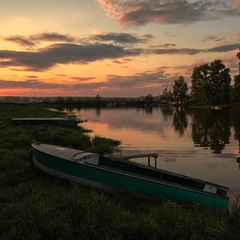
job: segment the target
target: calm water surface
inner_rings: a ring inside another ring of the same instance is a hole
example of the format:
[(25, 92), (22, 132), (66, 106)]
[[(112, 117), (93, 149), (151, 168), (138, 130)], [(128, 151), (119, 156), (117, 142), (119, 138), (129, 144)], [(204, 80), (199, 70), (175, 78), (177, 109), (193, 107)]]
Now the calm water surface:
[[(166, 108), (166, 109), (156, 107), (151, 109), (133, 108), (124, 109), (114, 108), (95, 109), (91, 108), (83, 109), (71, 109), (79, 118), (86, 121), (80, 125), (93, 131), (90, 136), (98, 135), (109, 138), (121, 140), (121, 155), (127, 155), (141, 153), (155, 152), (159, 154), (157, 161), (157, 167), (167, 170), (210, 181), (230, 187), (231, 193), (231, 202), (234, 201), (236, 194), (240, 194), (240, 167), (237, 159), (240, 155), (240, 112), (221, 110), (222, 111), (197, 109), (193, 110), (186, 110)], [(147, 158), (134, 160), (142, 163), (147, 164)], [(151, 161), (152, 165), (154, 165), (154, 160)]]

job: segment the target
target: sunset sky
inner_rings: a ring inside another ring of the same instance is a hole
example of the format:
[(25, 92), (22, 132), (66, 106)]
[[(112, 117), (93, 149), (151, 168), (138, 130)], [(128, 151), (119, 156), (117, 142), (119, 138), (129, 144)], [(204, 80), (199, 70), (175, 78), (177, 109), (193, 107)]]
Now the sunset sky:
[(221, 59), (226, 67), (230, 68), (232, 77), (238, 73), (238, 65), (239, 61), (236, 55), (240, 46), (240, 0), (118, 0), (43, 0), (39, 1), (27, 0), (0, 0), (0, 96), (80, 96), (95, 96), (99, 93), (103, 97), (136, 97), (151, 94), (155, 96), (162, 93), (164, 88), (170, 88), (172, 83), (182, 74), (190, 87), (192, 72), (195, 66)]

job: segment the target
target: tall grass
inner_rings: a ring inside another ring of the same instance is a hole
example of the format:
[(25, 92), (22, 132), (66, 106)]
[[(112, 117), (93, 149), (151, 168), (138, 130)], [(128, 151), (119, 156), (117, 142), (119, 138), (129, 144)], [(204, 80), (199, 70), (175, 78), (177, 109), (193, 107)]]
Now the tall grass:
[(117, 146), (118, 141), (102, 138), (97, 136), (92, 140), (81, 128), (75, 129), (40, 125), (36, 126), (11, 126), (11, 116), (20, 117), (55, 116), (59, 114), (42, 109), (34, 108), (28, 106), (5, 104), (0, 104), (1, 119), (0, 136), (0, 239), (45, 239), (149, 239), (175, 239), (179, 240), (210, 239), (240, 239), (240, 209), (236, 206), (234, 212), (229, 214), (223, 214), (202, 206), (189, 204), (183, 204), (167, 201), (153, 201), (142, 199), (129, 195), (117, 193), (109, 193), (86, 187), (50, 176), (37, 169), (32, 165), (29, 153), (32, 139), (42, 142), (56, 144), (73, 147), (85, 150), (110, 151)]

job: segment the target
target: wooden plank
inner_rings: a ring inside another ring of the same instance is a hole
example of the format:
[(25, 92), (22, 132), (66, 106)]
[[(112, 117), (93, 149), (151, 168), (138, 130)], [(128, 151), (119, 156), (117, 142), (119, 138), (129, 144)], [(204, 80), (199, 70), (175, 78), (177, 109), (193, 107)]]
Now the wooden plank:
[(124, 159), (139, 158), (148, 157), (148, 158), (152, 157), (157, 158), (158, 156), (158, 154), (156, 153), (148, 153), (146, 154), (141, 154), (131, 155), (127, 155), (121, 156), (123, 155), (117, 156), (113, 156), (120, 159)]

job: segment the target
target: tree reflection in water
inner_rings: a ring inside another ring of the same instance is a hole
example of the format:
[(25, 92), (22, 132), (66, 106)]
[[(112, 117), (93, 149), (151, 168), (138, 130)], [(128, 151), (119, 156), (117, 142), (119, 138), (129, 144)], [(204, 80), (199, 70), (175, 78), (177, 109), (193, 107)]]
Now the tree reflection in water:
[(238, 140), (239, 146), (238, 153), (240, 153), (240, 126), (239, 122), (240, 118), (240, 110), (236, 110), (234, 111), (233, 111), (231, 115), (232, 117), (231, 119), (235, 134), (234, 135), (234, 139), (237, 140)]
[(223, 111), (218, 111), (210, 109), (193, 109), (192, 126), (192, 135), (195, 146), (204, 147), (209, 147), (215, 153), (221, 153), (227, 143), (228, 145), (231, 134), (230, 128), (231, 124), (230, 117), (230, 112), (222, 110)]
[(185, 130), (187, 129), (188, 125), (187, 115), (191, 115), (192, 119), (192, 136), (194, 144), (197, 147), (210, 148), (213, 153), (221, 153), (224, 148), (226, 144), (229, 144), (231, 133), (230, 129), (233, 124), (235, 132), (235, 139), (240, 139), (240, 129), (239, 120), (240, 112), (233, 113), (227, 110), (221, 110), (219, 111), (211, 109), (190, 109), (178, 108), (173, 110), (173, 108), (166, 108), (161, 108), (162, 115), (165, 121), (172, 118), (172, 124), (176, 132), (178, 132), (181, 138), (184, 134)]
[(175, 131), (179, 133), (179, 136), (183, 136), (184, 135), (184, 131), (185, 131), (188, 125), (188, 122), (186, 117), (186, 113), (183, 108), (177, 108), (175, 112), (174, 111), (173, 120), (173, 124)]

